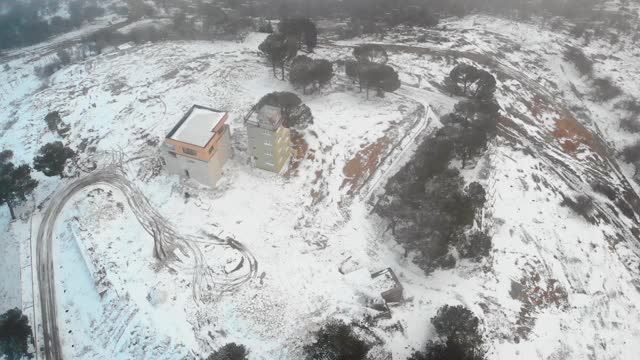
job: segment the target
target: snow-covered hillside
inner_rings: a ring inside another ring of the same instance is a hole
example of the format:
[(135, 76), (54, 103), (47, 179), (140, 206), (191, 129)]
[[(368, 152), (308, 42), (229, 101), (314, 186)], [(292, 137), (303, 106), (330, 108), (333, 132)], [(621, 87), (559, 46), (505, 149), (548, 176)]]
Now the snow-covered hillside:
[[(123, 159), (123, 175), (172, 229), (195, 241), (212, 273), (219, 275), (245, 265), (240, 251), (211, 243), (213, 237), (233, 238), (246, 247), (257, 261), (257, 274), (229, 293), (206, 287), (194, 292), (193, 267), (189, 259), (164, 265), (153, 258), (153, 240), (143, 227), (122, 188), (100, 181), (74, 195), (61, 212), (54, 235), (58, 320), (65, 357), (88, 359), (186, 358), (204, 355), (227, 342), (245, 343), (254, 359), (298, 359), (310, 333), (327, 319), (364, 320), (378, 315), (366, 306), (370, 290), (347, 273), (361, 269), (375, 271), (391, 266), (404, 286), (406, 302), (391, 309), (391, 319), (377, 319), (363, 332), (398, 359), (404, 359), (436, 334), (428, 321), (443, 304), (463, 304), (480, 317), (492, 359), (634, 359), (640, 351), (638, 272), (638, 212), (624, 216), (621, 203), (634, 208), (637, 185), (628, 181), (634, 170), (617, 162), (614, 151), (636, 140), (618, 128), (619, 109), (615, 104), (626, 97), (640, 98), (638, 52), (624, 37), (615, 47), (598, 40), (584, 46), (563, 31), (488, 17), (474, 16), (446, 22), (446, 30), (399, 30), (383, 39), (361, 38), (346, 41), (324, 38), (313, 56), (337, 60), (348, 59), (354, 45), (372, 41), (387, 47), (391, 64), (400, 71), (403, 87), (395, 93), (369, 100), (341, 73), (319, 93), (300, 96), (314, 114), (314, 124), (298, 135), (294, 163), (284, 177), (251, 168), (247, 155), (243, 116), (268, 91), (293, 90), (289, 84), (273, 78), (269, 66), (256, 50), (265, 34), (251, 34), (242, 42), (164, 42), (135, 46), (128, 44), (57, 71), (44, 85), (33, 72), (44, 61), (37, 47), (13, 54), (0, 65), (0, 150), (12, 149), (15, 163), (30, 163), (39, 147), (60, 137), (48, 130), (43, 119), (49, 111), (59, 111), (70, 131), (64, 142), (79, 152), (81, 159), (103, 166), (115, 156)], [(380, 218), (370, 213), (369, 198), (382, 190), (386, 179), (410, 159), (416, 144), (440, 125), (438, 117), (450, 111), (458, 100), (442, 92), (440, 84), (457, 61), (475, 64), (494, 74), (498, 80), (497, 99), (502, 109), (499, 136), (476, 165), (462, 170), (467, 182), (480, 181), (491, 196), (481, 225), (494, 235), (491, 256), (480, 263), (463, 261), (453, 270), (439, 270), (427, 276), (406, 258)], [(163, 138), (193, 103), (230, 111), (234, 154), (220, 186), (212, 190), (164, 172), (157, 149)], [(18, 208), (19, 220), (9, 223), (9, 212), (1, 209), (0, 220), (11, 261), (3, 261), (10, 279), (0, 287), (0, 307), (21, 306), (31, 319), (37, 290), (31, 281), (29, 244), (54, 193), (76, 180), (51, 178), (34, 173), (40, 183), (32, 199)], [(600, 104), (589, 97), (591, 84), (562, 56), (567, 43), (579, 46), (596, 60), (595, 73), (610, 76), (625, 93), (618, 99)], [(590, 222), (560, 204), (565, 197), (575, 198), (580, 193), (596, 199), (596, 210)], [(612, 201), (590, 189), (595, 180), (605, 182), (617, 191)]]

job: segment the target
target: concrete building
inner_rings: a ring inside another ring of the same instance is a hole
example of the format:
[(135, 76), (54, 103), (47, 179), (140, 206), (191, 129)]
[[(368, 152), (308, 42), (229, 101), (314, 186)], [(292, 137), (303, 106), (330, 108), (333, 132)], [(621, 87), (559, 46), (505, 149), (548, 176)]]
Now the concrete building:
[(372, 283), (372, 287), (378, 291), (386, 303), (398, 303), (403, 301), (403, 288), (399, 280), (394, 272), (390, 267), (371, 274)]
[(200, 106), (194, 105), (175, 126), (168, 134), (161, 148), (161, 152), (166, 164), (167, 171), (187, 178), (191, 178), (205, 185), (214, 187), (223, 174), (223, 166), (231, 154), (230, 128), (225, 123), (228, 118), (228, 113)]
[(292, 153), (290, 134), (290, 130), (284, 126), (281, 112), (279, 108), (267, 105), (265, 105), (250, 116), (245, 121), (248, 138), (248, 151), (253, 165), (258, 168), (278, 173), (282, 172), (287, 166)]

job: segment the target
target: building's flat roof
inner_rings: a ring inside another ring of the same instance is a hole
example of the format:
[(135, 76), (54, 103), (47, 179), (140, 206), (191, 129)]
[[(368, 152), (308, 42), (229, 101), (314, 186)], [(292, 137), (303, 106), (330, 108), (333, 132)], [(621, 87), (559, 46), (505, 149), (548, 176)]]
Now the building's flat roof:
[(181, 121), (174, 128), (169, 134), (167, 138), (178, 141), (197, 146), (202, 147), (206, 146), (215, 134), (214, 128), (225, 116), (226, 112), (216, 110), (196, 105), (194, 105)]
[(283, 121), (280, 108), (269, 105), (264, 105), (259, 109), (258, 109), (249, 116), (245, 121), (245, 123), (262, 128), (271, 130), (275, 130), (279, 128)]

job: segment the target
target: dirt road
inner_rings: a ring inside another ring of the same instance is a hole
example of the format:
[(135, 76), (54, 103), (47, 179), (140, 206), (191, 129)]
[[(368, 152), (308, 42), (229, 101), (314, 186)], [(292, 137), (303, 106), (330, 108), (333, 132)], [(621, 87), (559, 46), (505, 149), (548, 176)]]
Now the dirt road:
[[(102, 184), (112, 187), (122, 192), (140, 224), (154, 239), (153, 255), (165, 265), (175, 270), (193, 270), (193, 298), (197, 301), (203, 297), (203, 291), (219, 293), (233, 290), (256, 276), (257, 272), (257, 261), (244, 245), (232, 239), (212, 238), (200, 239), (179, 234), (163, 216), (157, 212), (147, 199), (126, 176), (119, 159), (115, 157), (113, 162), (74, 181), (52, 196), (43, 214), (36, 238), (36, 259), (44, 345), (45, 358), (56, 360), (63, 359), (57, 323), (56, 304), (56, 288), (53, 252), (53, 241), (58, 217), (69, 200), (75, 195), (87, 187)], [(223, 246), (237, 250), (242, 256), (241, 267), (228, 274), (216, 274), (207, 264), (201, 247), (206, 245)]]

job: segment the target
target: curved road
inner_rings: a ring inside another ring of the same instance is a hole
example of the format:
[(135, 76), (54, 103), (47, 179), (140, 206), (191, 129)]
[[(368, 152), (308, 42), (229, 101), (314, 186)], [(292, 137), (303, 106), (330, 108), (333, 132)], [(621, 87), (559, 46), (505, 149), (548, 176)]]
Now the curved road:
[[(44, 352), (47, 359), (60, 360), (62, 355), (57, 324), (54, 264), (52, 246), (57, 220), (66, 203), (76, 194), (87, 187), (99, 184), (108, 185), (122, 192), (140, 224), (154, 239), (154, 256), (168, 267), (177, 264), (184, 269), (193, 270), (193, 284), (192, 288), (194, 301), (200, 299), (204, 291), (213, 292), (226, 292), (234, 289), (255, 277), (257, 273), (257, 261), (244, 245), (233, 239), (212, 238), (202, 239), (180, 235), (173, 229), (168, 221), (158, 213), (148, 200), (126, 177), (120, 162), (114, 159), (112, 164), (84, 176), (69, 184), (52, 196), (49, 204), (44, 213), (37, 233), (36, 258), (44, 347)], [(243, 258), (237, 268), (229, 273), (217, 274), (207, 264), (200, 244), (224, 246), (237, 250)]]

